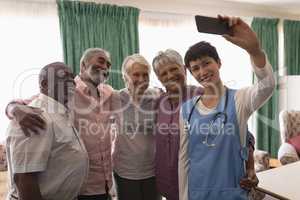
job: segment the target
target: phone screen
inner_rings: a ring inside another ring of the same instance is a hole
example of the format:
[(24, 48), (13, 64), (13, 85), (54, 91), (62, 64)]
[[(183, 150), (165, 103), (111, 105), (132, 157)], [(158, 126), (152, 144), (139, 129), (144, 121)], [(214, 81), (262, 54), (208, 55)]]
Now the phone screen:
[(215, 34), (223, 35), (224, 34), (232, 35), (231, 29), (230, 28), (227, 21), (223, 21), (217, 18), (203, 16), (197, 15), (195, 17), (197, 28), (199, 32)]

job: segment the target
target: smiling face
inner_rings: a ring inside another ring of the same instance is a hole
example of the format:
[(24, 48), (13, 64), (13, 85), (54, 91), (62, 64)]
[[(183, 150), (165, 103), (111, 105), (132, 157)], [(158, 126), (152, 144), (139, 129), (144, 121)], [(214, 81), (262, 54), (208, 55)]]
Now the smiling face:
[(94, 85), (100, 85), (98, 84), (105, 82), (108, 77), (110, 65), (109, 58), (103, 53), (105, 52), (96, 52), (98, 53), (94, 53), (86, 62), (84, 62), (82, 67), (83, 69), (83, 76), (87, 77)]
[(137, 63), (134, 63), (128, 70), (128, 71), (124, 78), (125, 78), (125, 80), (127, 88), (135, 94), (143, 94), (148, 87), (149, 85), (149, 67), (145, 65)]
[(183, 67), (175, 63), (167, 63), (163, 65), (162, 64), (156, 68), (156, 73), (158, 77), (158, 78), (169, 93), (173, 93), (174, 92), (179, 93), (177, 92), (184, 88), (185, 84), (186, 74), (185, 76), (185, 71)]
[(220, 78), (219, 70), (221, 66), (221, 64), (219, 60), (217, 61), (213, 58), (208, 56), (204, 56), (204, 57), (196, 59), (189, 62), (190, 70), (191, 73), (195, 78), (203, 87), (207, 87), (214, 86), (220, 83), (221, 79)]

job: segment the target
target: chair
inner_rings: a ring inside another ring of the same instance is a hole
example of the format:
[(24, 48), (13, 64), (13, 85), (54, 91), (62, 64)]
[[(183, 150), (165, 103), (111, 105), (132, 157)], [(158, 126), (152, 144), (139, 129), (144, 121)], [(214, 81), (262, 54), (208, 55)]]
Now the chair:
[(297, 153), (296, 149), (290, 144), (288, 142), (289, 139), (294, 137), (300, 134), (300, 111), (296, 111), (292, 110), (288, 111), (284, 110), (280, 112), (279, 117), (280, 130), (281, 138), (281, 145), (278, 152), (278, 158), (280, 161), (282, 165), (288, 164), (299, 160), (299, 156)]
[(270, 158), (270, 156), (268, 152), (260, 150), (255, 150), (254, 153), (255, 169), (256, 172), (259, 172), (267, 170), (270, 168), (269, 162)]

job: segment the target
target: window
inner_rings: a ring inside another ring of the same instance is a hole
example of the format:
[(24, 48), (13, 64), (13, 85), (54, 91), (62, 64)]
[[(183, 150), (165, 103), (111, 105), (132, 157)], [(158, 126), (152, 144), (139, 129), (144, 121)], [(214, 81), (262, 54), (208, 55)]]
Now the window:
[(9, 121), (4, 113), (7, 103), (13, 99), (20, 98), (29, 98), (33, 95), (39, 93), (38, 80), (38, 74), (41, 68), (47, 64), (56, 61), (62, 61), (62, 49), (61, 44), (58, 18), (55, 4), (51, 5), (43, 4), (42, 6), (38, 3), (5, 3), (1, 9), (5, 9), (6, 12), (1, 12), (0, 19), (0, 28), (1, 26), (0, 38), (1, 72), (2, 76), (0, 85), (1, 97), (0, 107), (1, 111), (0, 119), (1, 123), (0, 130), (0, 141), (4, 140), (7, 126)]

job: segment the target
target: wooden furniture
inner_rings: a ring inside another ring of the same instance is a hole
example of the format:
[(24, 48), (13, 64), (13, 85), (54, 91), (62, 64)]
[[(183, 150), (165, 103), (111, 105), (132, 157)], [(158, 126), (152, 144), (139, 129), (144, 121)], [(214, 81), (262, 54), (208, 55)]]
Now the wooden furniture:
[(276, 168), (282, 166), (282, 165), (279, 160), (274, 158), (270, 158), (269, 163), (270, 168)]

